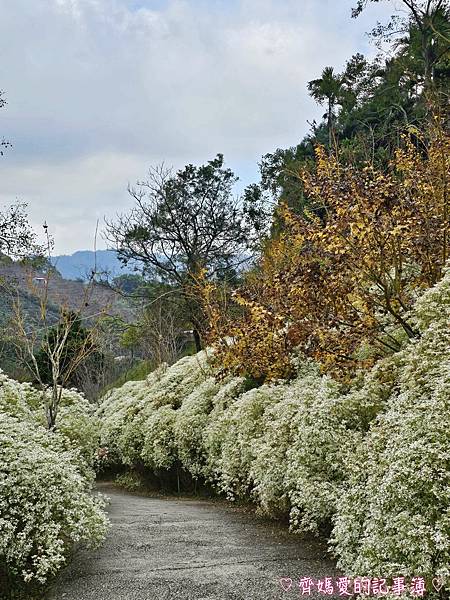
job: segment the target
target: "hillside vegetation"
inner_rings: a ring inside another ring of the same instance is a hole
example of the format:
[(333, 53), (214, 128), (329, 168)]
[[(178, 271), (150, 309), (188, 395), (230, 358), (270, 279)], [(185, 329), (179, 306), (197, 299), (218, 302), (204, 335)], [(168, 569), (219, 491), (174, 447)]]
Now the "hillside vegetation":
[[(0, 262), (0, 293), (3, 300), (2, 304), (8, 303), (8, 296), (6, 287), (12, 288), (30, 299), (30, 311), (33, 303), (37, 307), (44, 289), (48, 293), (49, 303), (55, 312), (59, 306), (63, 305), (72, 310), (79, 310), (83, 317), (92, 318), (106, 311), (111, 314), (120, 316), (126, 319), (130, 319), (132, 315), (130, 307), (113, 289), (99, 284), (91, 285), (88, 294), (86, 290), (87, 282), (69, 280), (64, 278), (55, 271), (37, 269), (19, 262), (13, 262), (6, 264)], [(48, 287), (44, 284), (48, 276)]]
[(88, 369), (89, 364), (81, 364), (71, 383), (80, 388), (92, 399), (98, 396), (99, 391), (112, 382), (133, 362), (127, 358), (121, 363), (114, 360), (117, 355), (122, 356), (126, 350), (120, 344), (121, 331), (135, 318), (136, 307), (130, 299), (123, 296), (117, 289), (91, 281), (87, 282), (66, 280), (52, 268), (32, 264), (39, 261), (14, 261), (3, 256), (0, 260), (0, 366), (10, 376), (20, 380), (36, 380), (36, 374), (30, 366), (30, 356), (27, 355), (25, 337), (20, 335), (19, 321), (23, 320), (23, 330), (28, 332), (28, 339), (34, 346), (35, 356), (52, 328), (63, 321), (63, 315), (71, 312), (87, 330), (96, 329), (98, 333), (97, 340), (98, 352), (97, 369)]

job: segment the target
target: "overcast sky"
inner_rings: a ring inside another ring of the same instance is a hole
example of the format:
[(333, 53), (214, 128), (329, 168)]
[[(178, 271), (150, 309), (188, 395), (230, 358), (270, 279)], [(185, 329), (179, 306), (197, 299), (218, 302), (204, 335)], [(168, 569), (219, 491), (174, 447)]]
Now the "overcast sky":
[(364, 33), (393, 10), (389, 3), (374, 5), (357, 20), (350, 19), (350, 10), (357, 0), (0, 0), (2, 53), (0, 83), (9, 104), (0, 112), (0, 133), (14, 145), (1, 160), (0, 206), (17, 199), (27, 203), (32, 223), (39, 230), (46, 219), (56, 243), (56, 255), (92, 247), (96, 220), (128, 210), (132, 203), (126, 191), (128, 183), (144, 177), (149, 165), (163, 161), (178, 168), (188, 163), (203, 163), (221, 152), (241, 180), (241, 186), (258, 179), (257, 162), (264, 153), (297, 144), (308, 129), (307, 122), (323, 113), (306, 94), (306, 82), (319, 76), (325, 66), (332, 65), (339, 69), (354, 52), (375, 53)]

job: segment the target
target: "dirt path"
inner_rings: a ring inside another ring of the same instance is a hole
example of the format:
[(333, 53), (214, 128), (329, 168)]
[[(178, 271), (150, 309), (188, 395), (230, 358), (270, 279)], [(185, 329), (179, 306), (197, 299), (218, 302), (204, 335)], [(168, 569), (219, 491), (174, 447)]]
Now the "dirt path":
[[(67, 569), (62, 572), (51, 594), (53, 600), (286, 600), (302, 597), (296, 581), (301, 577), (318, 578), (337, 575), (332, 563), (326, 559), (324, 549), (313, 540), (301, 540), (296, 536), (288, 534), (284, 527), (262, 521), (233, 507), (209, 501), (154, 498), (132, 495), (104, 485), (100, 489), (111, 498), (109, 511), (112, 527), (105, 544), (98, 551), (79, 551)], [(288, 579), (282, 581), (287, 590), (282, 590), (280, 579), (284, 577), (293, 579), (292, 588)]]

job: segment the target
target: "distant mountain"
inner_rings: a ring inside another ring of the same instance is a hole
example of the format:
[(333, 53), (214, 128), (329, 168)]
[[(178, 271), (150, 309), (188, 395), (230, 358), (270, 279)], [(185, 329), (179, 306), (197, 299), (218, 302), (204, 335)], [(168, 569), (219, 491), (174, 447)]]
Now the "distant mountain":
[(60, 272), (63, 278), (73, 280), (81, 279), (88, 280), (94, 267), (97, 273), (106, 272), (112, 277), (127, 273), (134, 273), (133, 269), (129, 267), (124, 267), (117, 257), (116, 252), (111, 250), (99, 250), (95, 252), (88, 250), (83, 250), (75, 252), (71, 255), (64, 255), (53, 257), (52, 261), (57, 270)]

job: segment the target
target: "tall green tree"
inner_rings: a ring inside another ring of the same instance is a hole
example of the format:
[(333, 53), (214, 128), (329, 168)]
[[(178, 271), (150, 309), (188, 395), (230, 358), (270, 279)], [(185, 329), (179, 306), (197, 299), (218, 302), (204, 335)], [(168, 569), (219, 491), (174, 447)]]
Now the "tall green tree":
[(26, 211), (26, 204), (21, 203), (17, 203), (7, 207), (0, 209), (0, 255), (6, 255), (12, 258), (23, 258), (35, 255), (42, 255), (43, 249), (37, 242), (36, 235), (29, 223)]
[(311, 96), (321, 105), (326, 105), (327, 109), (326, 115), (329, 138), (329, 147), (331, 148), (333, 144), (334, 134), (334, 120), (335, 116), (334, 111), (336, 106), (342, 98), (343, 92), (343, 77), (335, 73), (333, 67), (326, 67), (323, 71), (320, 78), (310, 81), (307, 86)]
[[(407, 47), (411, 48), (415, 47), (415, 52), (420, 64), (417, 75), (420, 75), (422, 85), (427, 90), (435, 86), (436, 82), (436, 70), (442, 68), (442, 63), (446, 61), (448, 70), (450, 43), (450, 8), (447, 0), (400, 0), (402, 10), (398, 9), (387, 24), (378, 24), (371, 35), (381, 42), (392, 39), (394, 44), (398, 43), (400, 37), (401, 43)], [(361, 14), (368, 4), (387, 0), (358, 0), (356, 7), (352, 10), (352, 16), (357, 17)]]
[(234, 276), (236, 269), (249, 260), (252, 248), (258, 237), (258, 198), (249, 195), (243, 201), (232, 193), (237, 179), (231, 169), (224, 167), (223, 155), (218, 154), (216, 158), (199, 167), (190, 164), (176, 172), (161, 166), (150, 169), (146, 180), (140, 181), (128, 190), (135, 203), (134, 208), (127, 214), (119, 216), (116, 221), (107, 223), (106, 237), (124, 263), (138, 261), (145, 273), (153, 278), (157, 277), (181, 289), (192, 327), (197, 349), (201, 350), (201, 338), (205, 321), (196, 289), (200, 275), (212, 279), (219, 277)]

